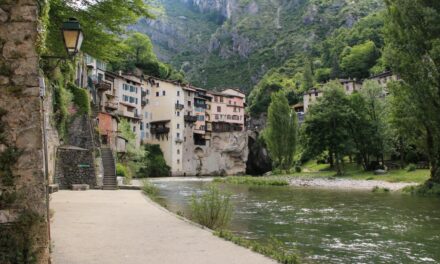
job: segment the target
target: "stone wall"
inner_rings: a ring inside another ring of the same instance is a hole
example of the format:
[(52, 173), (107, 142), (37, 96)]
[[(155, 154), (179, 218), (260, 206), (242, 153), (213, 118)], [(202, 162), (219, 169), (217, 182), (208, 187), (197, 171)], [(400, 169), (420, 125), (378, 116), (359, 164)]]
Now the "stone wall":
[(0, 119), (0, 191), (0, 263), (29, 263), (29, 259), (36, 258), (36, 263), (49, 263), (49, 240), (48, 233), (46, 183), (44, 168), (43, 135), (42, 126), (42, 104), (39, 94), (39, 56), (36, 49), (38, 38), (39, 21), (37, 0), (0, 0), (0, 108), (2, 113)]
[(68, 145), (74, 146), (86, 149), (90, 149), (94, 147), (94, 140), (92, 131), (90, 130), (89, 117), (86, 115), (75, 116), (68, 128)]
[(215, 176), (222, 175), (241, 175), (246, 173), (246, 164), (248, 156), (248, 139), (247, 132), (226, 132), (224, 133), (212, 133), (212, 138), (210, 145), (204, 146), (185, 146), (184, 165), (185, 172), (187, 176), (194, 175), (200, 175), (207, 176), (211, 175)]
[(56, 169), (56, 173), (55, 182), (59, 184), (60, 189), (70, 189), (72, 186), (72, 184), (88, 184), (92, 188), (96, 187), (96, 182), (94, 159), (92, 151), (85, 149), (77, 147), (67, 146), (63, 146), (58, 148), (57, 154)]

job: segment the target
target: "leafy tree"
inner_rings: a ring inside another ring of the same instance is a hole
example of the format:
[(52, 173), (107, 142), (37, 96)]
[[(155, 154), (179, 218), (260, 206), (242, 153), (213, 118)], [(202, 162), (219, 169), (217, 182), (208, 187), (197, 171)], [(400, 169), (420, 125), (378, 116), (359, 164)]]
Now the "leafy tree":
[(353, 120), (354, 114), (350, 106), (350, 102), (343, 89), (342, 85), (336, 81), (332, 81), (324, 86), (324, 95), (313, 105), (309, 108), (309, 112), (304, 123), (303, 131), (305, 148), (312, 156), (317, 156), (321, 154), (325, 151), (328, 151), (331, 165), (335, 167), (338, 175), (343, 175), (343, 170), (341, 162), (344, 155), (348, 153), (352, 145), (351, 138), (350, 120)]
[(408, 107), (414, 111), (408, 113), (412, 118), (414, 127), (421, 129), (430, 163), (431, 178), (429, 182), (440, 183), (440, 83), (440, 2), (424, 0), (386, 0), (387, 10), (385, 33), (386, 44), (385, 55), (387, 62), (395, 72), (401, 76), (403, 82), (399, 90), (395, 91), (396, 96), (403, 98), (409, 103)]
[(162, 152), (159, 145), (155, 145), (147, 144), (144, 149), (146, 154), (142, 158), (140, 161), (141, 167), (139, 168), (138, 175), (141, 177), (161, 177), (170, 175), (170, 167), (167, 165)]
[(303, 91), (307, 91), (314, 87), (313, 71), (312, 68), (312, 64), (309, 58), (307, 60), (306, 58), (305, 64), (303, 70), (302, 90)]
[(129, 121), (125, 118), (121, 118), (121, 120), (118, 126), (118, 129), (123, 137), (128, 141), (126, 148), (126, 155), (122, 158), (122, 162), (128, 163), (129, 161), (138, 160), (144, 156), (145, 154), (142, 150), (137, 148), (136, 145), (136, 135), (133, 131)]
[(264, 131), (264, 138), (267, 144), (268, 149), (274, 163), (274, 166), (281, 169), (290, 169), (293, 162), (297, 140), (297, 120), (296, 113), (290, 107), (283, 91), (271, 94), (271, 102), (268, 111), (267, 127)]
[(370, 162), (372, 157), (375, 157), (377, 161), (383, 161), (385, 152), (389, 150), (388, 146), (389, 138), (389, 131), (387, 123), (387, 113), (385, 105), (385, 92), (383, 88), (374, 81), (365, 81), (361, 91), (350, 96), (350, 107), (352, 108), (354, 115), (350, 122), (351, 135), (356, 151), (365, 170), (377, 169), (374, 167), (370, 167), (371, 163)]
[(135, 23), (140, 17), (147, 17), (151, 18), (150, 7), (142, 0), (128, 0), (124, 1), (116, 0), (102, 0), (98, 1), (82, 0), (49, 0), (50, 5), (47, 44), (47, 54), (58, 55), (64, 54), (63, 45), (59, 27), (70, 17), (76, 17), (80, 22), (85, 35), (82, 51), (102, 60), (115, 60), (118, 52), (121, 48), (120, 36), (126, 32), (126, 27), (131, 24)]
[(356, 78), (361, 79), (369, 76), (369, 70), (375, 65), (377, 60), (379, 56), (379, 53), (374, 42), (370, 41), (365, 42), (365, 43), (346, 48), (341, 55), (341, 67), (348, 77)]

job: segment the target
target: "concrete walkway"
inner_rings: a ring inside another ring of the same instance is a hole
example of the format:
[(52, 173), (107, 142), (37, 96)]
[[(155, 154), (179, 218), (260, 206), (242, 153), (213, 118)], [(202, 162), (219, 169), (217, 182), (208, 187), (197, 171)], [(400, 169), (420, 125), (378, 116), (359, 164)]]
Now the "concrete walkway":
[(58, 264), (124, 264), (169, 264), (230, 264), (234, 263), (241, 264), (271, 264), (275, 262), (261, 255), (257, 254), (216, 237), (209, 232), (179, 219), (152, 202), (146, 199), (140, 191), (99, 191), (92, 190), (83, 192), (62, 191), (52, 195), (51, 206), (55, 213), (51, 226), (51, 231), (53, 242), (53, 263)]

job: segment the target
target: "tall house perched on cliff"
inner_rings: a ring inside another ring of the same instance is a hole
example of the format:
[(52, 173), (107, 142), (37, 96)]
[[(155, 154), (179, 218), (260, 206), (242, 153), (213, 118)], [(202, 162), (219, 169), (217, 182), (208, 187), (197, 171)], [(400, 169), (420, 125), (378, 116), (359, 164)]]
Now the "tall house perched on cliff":
[(242, 131), (244, 130), (245, 116), (245, 95), (241, 92), (237, 90), (233, 89), (227, 89), (221, 92), (209, 92), (213, 97), (212, 107), (211, 111), (212, 117), (212, 132), (223, 132)]

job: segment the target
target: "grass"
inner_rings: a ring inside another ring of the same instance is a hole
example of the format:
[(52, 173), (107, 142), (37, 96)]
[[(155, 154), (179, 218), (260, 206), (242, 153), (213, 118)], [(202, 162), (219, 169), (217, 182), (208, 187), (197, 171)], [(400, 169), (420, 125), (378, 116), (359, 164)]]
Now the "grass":
[(221, 192), (219, 188), (211, 184), (206, 192), (199, 197), (193, 196), (191, 202), (191, 219), (200, 224), (214, 230), (225, 228), (229, 223), (232, 217), (233, 211), (233, 207), (231, 199), (231, 194)]
[(272, 238), (267, 245), (263, 245), (255, 241), (245, 239), (241, 237), (235, 235), (229, 231), (223, 230), (217, 231), (214, 234), (219, 237), (232, 242), (238, 245), (249, 249), (253, 251), (274, 259), (280, 263), (287, 264), (296, 264), (301, 263), (299, 256), (295, 253), (290, 252), (285, 250), (282, 246), (282, 242), (278, 240)]
[[(364, 171), (362, 167), (355, 164), (349, 163), (351, 164), (345, 164), (345, 174), (342, 176), (338, 176), (338, 177), (351, 179), (360, 180), (377, 180), (389, 182), (393, 183), (400, 182), (409, 182), (422, 183), (426, 182), (429, 178), (429, 170), (425, 169), (410, 171), (406, 169), (392, 170), (383, 175), (375, 175), (374, 172), (369, 171), (369, 172)], [(308, 178), (306, 177), (315, 178), (320, 178), (337, 177), (335, 173), (336, 172), (330, 169), (328, 164), (316, 164), (316, 161), (309, 161), (303, 165), (303, 172), (291, 174), (295, 177)]]
[(147, 180), (144, 180), (143, 183), (142, 189), (143, 193), (149, 197), (153, 200), (156, 200), (159, 192), (159, 190), (154, 184)]
[(288, 177), (270, 176), (259, 177), (245, 176), (229, 176), (231, 177), (222, 178), (218, 178), (214, 179), (214, 182), (224, 183), (235, 184), (244, 184), (248, 185), (267, 186), (284, 186), (289, 185)]

